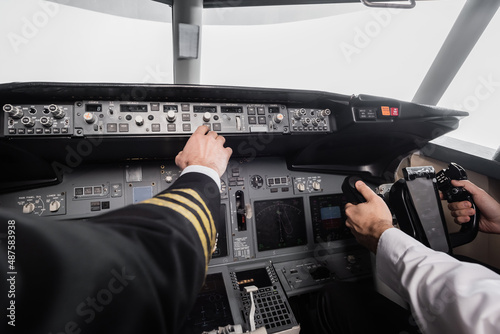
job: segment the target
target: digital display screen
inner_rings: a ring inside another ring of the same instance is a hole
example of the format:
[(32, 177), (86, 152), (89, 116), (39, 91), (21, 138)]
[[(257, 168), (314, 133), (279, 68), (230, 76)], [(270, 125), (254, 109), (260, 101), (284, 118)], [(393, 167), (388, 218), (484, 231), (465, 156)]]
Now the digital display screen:
[(205, 282), (200, 292), (198, 293), (196, 301), (179, 333), (198, 333), (207, 332), (219, 327), (234, 323), (231, 312), (231, 308), (225, 287), (223, 277), (221, 273), (209, 274), (205, 277)]
[(321, 217), (322, 221), (326, 221), (334, 223), (331, 225), (333, 225), (341, 219), (341, 210), (339, 206), (330, 206), (328, 207), (324, 207), (320, 209)]
[(242, 113), (243, 111), (243, 107), (237, 106), (221, 106), (221, 112), (224, 113)]
[(175, 111), (176, 113), (178, 110), (178, 106), (176, 105), (164, 105), (163, 108), (163, 112), (167, 112), (171, 110)]
[(85, 107), (85, 111), (88, 112), (102, 112), (102, 104), (86, 104)]
[(258, 201), (254, 202), (255, 221), (257, 236), (258, 251), (264, 251), (283, 248), (298, 246), (307, 244), (307, 238), (304, 209), (303, 201), (302, 197), (285, 199)]
[(194, 106), (194, 112), (199, 113), (203, 113), (207, 112), (212, 113), (216, 113), (217, 111), (217, 107), (215, 106)]
[(259, 269), (248, 270), (246, 271), (236, 272), (236, 276), (238, 284), (240, 291), (244, 291), (244, 287), (253, 285), (259, 288), (268, 287), (272, 286), (272, 283), (267, 272), (265, 268), (257, 268)]
[(352, 234), (345, 224), (346, 219), (345, 214), (345, 208), (346, 200), (342, 194), (335, 194), (331, 195), (310, 196), (311, 217), (313, 227), (314, 239), (316, 243), (326, 242), (353, 238)]
[(123, 112), (148, 112), (148, 106), (146, 105), (127, 104), (124, 104), (120, 105), (120, 111)]

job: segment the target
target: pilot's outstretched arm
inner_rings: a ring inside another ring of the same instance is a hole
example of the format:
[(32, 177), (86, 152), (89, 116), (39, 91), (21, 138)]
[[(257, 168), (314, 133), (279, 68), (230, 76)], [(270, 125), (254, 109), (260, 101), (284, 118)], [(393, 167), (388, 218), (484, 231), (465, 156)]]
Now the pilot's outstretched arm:
[(498, 333), (500, 326), (500, 276), (485, 267), (476, 264), (461, 262), (444, 253), (434, 251), (392, 226), (392, 218), (386, 204), (363, 183), (358, 181), (356, 187), (368, 201), (357, 205), (346, 205), (347, 224), (360, 242), (376, 254), (377, 266), (377, 274), (381, 280), (393, 289), (410, 304), (416, 322), (424, 333), (470, 333), (481, 334)]
[(425, 333), (470, 333), (479, 334), (498, 333), (500, 326), (500, 276), (494, 272), (481, 265), (471, 263), (461, 262), (442, 252), (434, 251), (397, 229), (391, 228), (383, 233), (378, 244), (376, 259), (377, 263), (377, 274), (384, 283), (391, 287), (410, 304), (414, 318), (421, 330)]
[[(1, 224), (7, 226), (8, 221), (15, 221), (16, 237), (16, 267), (15, 300), (15, 327), (8, 324), (9, 318), (2, 317), (7, 332), (29, 333), (177, 333), (190, 310), (204, 281), (207, 266), (215, 241), (216, 232), (214, 222), (218, 217), (220, 202), (220, 194), (216, 179), (202, 172), (205, 167), (215, 170), (218, 177), (224, 172), (232, 150), (223, 148), (223, 141), (205, 127), (200, 127), (190, 139), (179, 159), (178, 165), (199, 171), (184, 173), (169, 189), (149, 200), (108, 213), (85, 222), (63, 222), (32, 220), (24, 216), (16, 216), (0, 210)], [(212, 158), (218, 157), (207, 166), (206, 160), (182, 160), (182, 157), (203, 156), (203, 144), (212, 147)], [(6, 249), (2, 246), (0, 266), (3, 275), (9, 271), (6, 262)], [(7, 279), (2, 279), (2, 294), (7, 293), (10, 283)], [(1, 297), (2, 310), (8, 309), (7, 298)]]

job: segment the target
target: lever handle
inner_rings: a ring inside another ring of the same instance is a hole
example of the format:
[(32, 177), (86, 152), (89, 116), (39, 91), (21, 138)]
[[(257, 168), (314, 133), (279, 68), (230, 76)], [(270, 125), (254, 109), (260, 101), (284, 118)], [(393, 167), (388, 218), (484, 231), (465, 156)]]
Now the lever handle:
[(451, 184), (451, 180), (468, 180), (467, 175), (464, 168), (453, 162), (449, 164), (448, 169), (444, 169), (436, 174), (438, 188), (443, 194), (443, 198), (447, 200), (449, 204), (453, 202), (467, 201), (471, 202), (473, 210), (475, 209), (476, 214), (470, 217), (469, 222), (461, 224), (461, 228), (458, 232), (450, 234), (450, 238), (451, 246), (454, 248), (470, 242), (476, 237), (479, 229), (479, 211), (476, 206), (470, 193), (464, 187), (456, 187)]

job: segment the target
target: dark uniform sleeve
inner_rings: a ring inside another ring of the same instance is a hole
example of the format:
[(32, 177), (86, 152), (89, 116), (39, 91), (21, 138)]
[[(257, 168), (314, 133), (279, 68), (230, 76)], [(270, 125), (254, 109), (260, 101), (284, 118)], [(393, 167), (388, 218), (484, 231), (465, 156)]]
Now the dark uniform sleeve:
[[(15, 333), (169, 333), (177, 333), (188, 314), (204, 281), (207, 265), (214, 247), (216, 234), (214, 221), (219, 219), (220, 194), (216, 184), (210, 177), (199, 173), (187, 173), (179, 178), (168, 190), (148, 200), (84, 221), (53, 221), (28, 219), (24, 216), (15, 216), (5, 211), (0, 211), (1, 225), (7, 225), (8, 220), (16, 220), (16, 238)], [(2, 275), (8, 273), (6, 247), (3, 242), (0, 254)], [(6, 279), (2, 279), (2, 311), (6, 310)], [(15, 328), (6, 324), (8, 332)], [(3, 314), (2, 322), (7, 323)]]

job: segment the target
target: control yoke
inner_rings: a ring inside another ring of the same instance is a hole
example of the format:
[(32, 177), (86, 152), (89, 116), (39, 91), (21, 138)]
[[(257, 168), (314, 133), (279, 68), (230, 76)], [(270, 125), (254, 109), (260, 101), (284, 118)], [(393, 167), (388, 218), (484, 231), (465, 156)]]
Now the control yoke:
[[(479, 212), (475, 205), (471, 195), (465, 188), (456, 187), (451, 184), (451, 180), (467, 180), (465, 169), (455, 163), (450, 163), (447, 169), (442, 170), (436, 174), (432, 166), (402, 168), (404, 177), (391, 185), (382, 185), (378, 187), (377, 192), (385, 201), (395, 216), (401, 230), (413, 237), (434, 250), (452, 253), (452, 248), (468, 243), (474, 240), (477, 235), (479, 226)], [(447, 229), (438, 189), (442, 192), (443, 196), (449, 203), (467, 200), (471, 202), (476, 214), (470, 217), (470, 221), (462, 225), (460, 231), (449, 234)], [(350, 176), (345, 179), (342, 189), (348, 200), (357, 197), (356, 203), (364, 202), (359, 199), (360, 193), (355, 189), (354, 185), (358, 178)]]
[(468, 180), (467, 175), (464, 169), (457, 164), (452, 162), (447, 169), (444, 169), (436, 174), (438, 189), (443, 193), (443, 199), (447, 200), (448, 203), (464, 201), (466, 200), (472, 203), (472, 207), (476, 213), (475, 215), (471, 216), (469, 222), (462, 224), (459, 232), (450, 234), (450, 240), (453, 248), (471, 242), (477, 235), (479, 228), (479, 210), (476, 206), (472, 198), (472, 195), (464, 188), (460, 187), (456, 187), (451, 184), (451, 180)]

